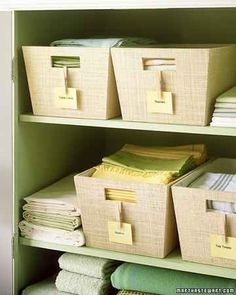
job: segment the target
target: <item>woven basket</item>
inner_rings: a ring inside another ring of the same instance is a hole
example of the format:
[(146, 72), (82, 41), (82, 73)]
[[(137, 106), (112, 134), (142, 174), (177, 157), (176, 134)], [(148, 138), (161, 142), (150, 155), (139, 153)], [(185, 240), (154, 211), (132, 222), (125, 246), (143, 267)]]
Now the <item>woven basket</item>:
[(206, 190), (188, 187), (196, 178), (206, 172), (210, 172), (236, 174), (236, 160), (219, 158), (211, 163), (204, 165), (176, 184), (172, 187), (172, 191), (176, 216), (182, 256), (184, 260), (226, 267), (236, 268), (236, 260), (219, 257), (213, 257), (211, 250), (211, 235), (219, 235), (224, 239), (228, 237), (232, 237), (236, 238), (236, 218), (235, 214), (227, 214), (227, 222), (225, 225), (225, 215), (222, 211), (211, 210), (207, 208), (207, 200), (211, 200), (229, 202), (236, 202), (236, 193), (223, 192), (210, 190)]
[[(129, 121), (138, 121), (164, 123), (184, 124), (191, 125), (208, 125), (212, 115), (215, 99), (220, 94), (236, 84), (236, 47), (232, 46), (208, 48), (149, 48), (144, 49), (140, 48), (112, 48), (112, 56), (122, 114), (123, 119)], [(163, 111), (151, 110), (147, 107), (148, 93), (151, 91), (158, 96), (161, 91), (172, 92), (173, 102), (172, 106), (173, 108), (173, 113), (163, 113)], [(160, 62), (159, 66), (151, 70), (144, 64), (154, 60)], [(162, 73), (160, 81), (160, 73)]]
[[(116, 86), (111, 58), (110, 49), (106, 48), (96, 48), (42, 47), (31, 47), (25, 46), (23, 49), (24, 58), (33, 110), (34, 115), (67, 117), (80, 118), (87, 118), (108, 119), (120, 115), (120, 110)], [(80, 68), (68, 68), (68, 86), (77, 90), (78, 96), (78, 109), (67, 109), (57, 107), (55, 103), (55, 89), (58, 87), (64, 87), (65, 83), (63, 73), (63, 68), (52, 67), (52, 58), (57, 56), (68, 57), (80, 57)]]
[[(164, 258), (177, 244), (177, 234), (176, 225), (171, 194), (170, 185), (158, 185), (145, 183), (114, 181), (89, 177), (94, 173), (95, 169), (93, 168), (80, 174), (75, 177), (75, 183), (82, 216), (83, 229), (85, 234), (87, 246), (129, 253)], [(136, 203), (132, 203), (122, 202), (122, 208), (123, 222), (131, 224), (132, 228), (133, 243), (132, 245), (110, 242), (108, 230), (108, 221), (117, 221), (117, 202), (113, 200), (107, 200), (105, 192), (107, 188), (112, 189), (126, 190), (135, 192), (136, 196)]]

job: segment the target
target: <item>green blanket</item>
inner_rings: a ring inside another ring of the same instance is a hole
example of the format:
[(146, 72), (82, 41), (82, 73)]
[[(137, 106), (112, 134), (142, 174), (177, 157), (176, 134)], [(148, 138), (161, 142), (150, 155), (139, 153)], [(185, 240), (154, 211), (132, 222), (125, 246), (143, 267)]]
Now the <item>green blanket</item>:
[(190, 156), (184, 157), (180, 159), (166, 159), (143, 156), (140, 156), (132, 153), (121, 151), (119, 151), (114, 154), (109, 156), (102, 159), (103, 163), (114, 165), (131, 169), (138, 171), (145, 171), (149, 172), (160, 171), (170, 171), (175, 173), (179, 176), (184, 174), (193, 169), (195, 165), (192, 157)]
[[(184, 288), (222, 288), (230, 288), (235, 289), (231, 294), (236, 294), (236, 284), (236, 280), (222, 278), (191, 273), (153, 267), (135, 264), (128, 263), (124, 263), (113, 273), (111, 278), (113, 287), (119, 289), (131, 290), (150, 293), (166, 295), (176, 295), (177, 289)], [(184, 294), (194, 294), (188, 291)], [(223, 294), (221, 292), (213, 294)]]
[(81, 225), (81, 218), (79, 217), (64, 215), (55, 214), (45, 213), (30, 211), (26, 210), (23, 214), (24, 219), (28, 222), (33, 224), (47, 227), (56, 228), (69, 231), (73, 231)]

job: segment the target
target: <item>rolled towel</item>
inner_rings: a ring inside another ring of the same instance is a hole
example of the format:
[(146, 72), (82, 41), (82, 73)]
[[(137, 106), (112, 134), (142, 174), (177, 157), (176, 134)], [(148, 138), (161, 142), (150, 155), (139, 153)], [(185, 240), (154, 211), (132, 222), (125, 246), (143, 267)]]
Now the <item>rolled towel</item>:
[(78, 295), (105, 295), (110, 294), (109, 291), (111, 289), (111, 285), (110, 280), (104, 280), (83, 275), (70, 272), (63, 270), (61, 270), (56, 279), (56, 286), (59, 291), (67, 292), (70, 293)]
[(36, 225), (48, 227), (56, 228), (69, 231), (73, 231), (78, 228), (81, 224), (81, 220), (80, 216), (73, 216), (58, 214), (45, 213), (26, 210), (23, 214), (23, 217), (26, 221)]
[(19, 223), (19, 227), (21, 232), (21, 235), (26, 238), (31, 239), (47, 242), (55, 243), (65, 245), (78, 246), (83, 246), (85, 243), (85, 237), (83, 232), (82, 229), (78, 229), (72, 232), (59, 229), (51, 228), (35, 225), (24, 220)]
[(59, 259), (59, 264), (60, 268), (67, 271), (84, 275), (100, 279), (104, 279), (108, 277), (110, 278), (111, 273), (115, 270), (117, 266), (117, 262), (113, 260), (102, 258), (93, 257), (89, 256), (73, 254), (68, 253), (64, 253)]
[(52, 277), (29, 286), (25, 289), (23, 290), (22, 295), (47, 295), (45, 294), (52, 295), (69, 295), (69, 293), (62, 292), (58, 291), (58, 290), (55, 285), (55, 277)]
[(182, 288), (186, 289), (191, 288), (216, 288), (221, 289), (225, 288), (236, 289), (236, 280), (222, 278), (218, 277), (196, 274), (174, 270), (164, 269), (153, 267), (135, 264), (128, 263), (124, 263), (116, 269), (111, 278), (113, 287), (117, 289), (124, 290), (131, 290), (150, 293), (166, 295), (176, 295), (176, 290)]

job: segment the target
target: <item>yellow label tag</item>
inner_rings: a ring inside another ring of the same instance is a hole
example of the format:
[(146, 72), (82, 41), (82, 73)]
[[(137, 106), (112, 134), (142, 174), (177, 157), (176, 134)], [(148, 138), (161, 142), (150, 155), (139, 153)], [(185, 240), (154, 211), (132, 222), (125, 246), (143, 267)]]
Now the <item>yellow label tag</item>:
[(108, 223), (109, 240), (110, 242), (126, 244), (131, 245), (133, 244), (132, 235), (132, 228), (131, 224), (126, 223), (122, 223), (110, 221)]
[(67, 88), (67, 91), (65, 91), (65, 88), (59, 87), (61, 88), (57, 87), (59, 88), (55, 88), (55, 103), (57, 108), (66, 109), (78, 109), (77, 93), (77, 89), (73, 88)]
[(227, 238), (225, 243), (223, 237), (224, 236), (213, 234), (210, 236), (211, 250), (211, 255), (212, 257), (216, 257), (230, 259), (236, 260), (236, 238), (228, 237)]
[(150, 113), (162, 113), (173, 114), (173, 100), (172, 93), (170, 92), (160, 92), (162, 93), (162, 97), (160, 99), (158, 96), (158, 92), (156, 91), (147, 91), (147, 112)]

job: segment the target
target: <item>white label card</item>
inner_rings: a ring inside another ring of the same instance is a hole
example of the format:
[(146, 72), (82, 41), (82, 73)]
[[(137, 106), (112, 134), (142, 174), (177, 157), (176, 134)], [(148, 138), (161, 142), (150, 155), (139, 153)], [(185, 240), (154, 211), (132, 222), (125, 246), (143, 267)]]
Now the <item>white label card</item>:
[(74, 110), (78, 109), (78, 96), (77, 89), (73, 88), (67, 88), (67, 92), (64, 87), (57, 87), (59, 88), (55, 88), (55, 104), (57, 108), (64, 109), (74, 109)]

